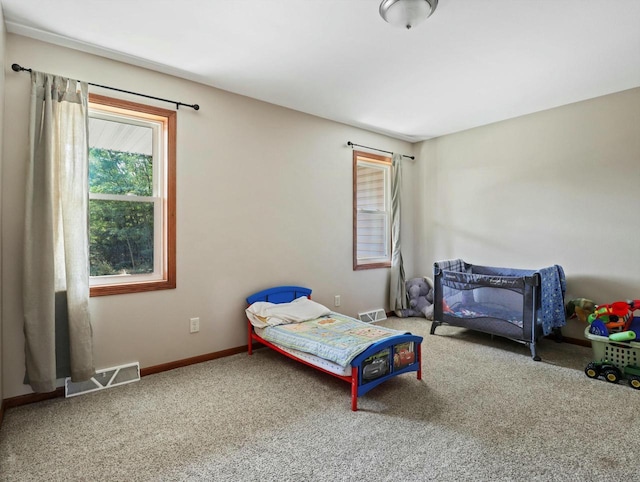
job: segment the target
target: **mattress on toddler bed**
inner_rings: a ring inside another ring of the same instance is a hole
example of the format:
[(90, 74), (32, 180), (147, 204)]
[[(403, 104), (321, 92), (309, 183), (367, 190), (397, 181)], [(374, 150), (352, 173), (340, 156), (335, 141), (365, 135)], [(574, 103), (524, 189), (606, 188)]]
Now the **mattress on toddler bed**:
[(344, 367), (350, 364), (353, 359), (374, 343), (391, 337), (408, 333), (405, 332), (368, 324), (341, 314), (332, 312), (328, 315), (298, 323), (266, 327), (260, 331), (260, 337), (274, 344), (316, 355)]
[[(298, 350), (293, 349), (274, 343), (277, 347), (299, 359), (300, 359), (314, 366), (319, 367), (331, 373), (341, 376), (351, 376), (352, 370), (351, 365), (343, 366), (315, 355)], [(264, 328), (255, 328), (256, 334), (264, 339)]]

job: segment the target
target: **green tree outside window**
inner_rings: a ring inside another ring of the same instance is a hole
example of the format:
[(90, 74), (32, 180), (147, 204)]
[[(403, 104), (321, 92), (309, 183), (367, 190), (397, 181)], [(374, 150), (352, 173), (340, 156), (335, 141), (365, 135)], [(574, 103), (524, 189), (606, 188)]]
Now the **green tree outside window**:
[[(90, 249), (90, 275), (94, 276), (153, 273), (154, 267), (154, 201), (135, 198), (153, 196), (153, 158), (148, 155), (97, 148), (91, 148), (89, 154), (89, 189), (91, 193), (123, 196), (118, 200), (90, 199), (89, 204), (90, 231), (89, 235)], [(124, 196), (130, 197), (129, 201)]]

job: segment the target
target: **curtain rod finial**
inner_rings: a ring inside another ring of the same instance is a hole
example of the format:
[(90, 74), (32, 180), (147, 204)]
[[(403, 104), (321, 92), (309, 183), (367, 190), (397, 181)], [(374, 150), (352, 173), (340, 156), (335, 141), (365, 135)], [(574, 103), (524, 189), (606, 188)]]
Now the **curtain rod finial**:
[(16, 63), (13, 63), (11, 67), (13, 71), (18, 72), (24, 71), (28, 72), (32, 72), (32, 69), (28, 68), (25, 68)]

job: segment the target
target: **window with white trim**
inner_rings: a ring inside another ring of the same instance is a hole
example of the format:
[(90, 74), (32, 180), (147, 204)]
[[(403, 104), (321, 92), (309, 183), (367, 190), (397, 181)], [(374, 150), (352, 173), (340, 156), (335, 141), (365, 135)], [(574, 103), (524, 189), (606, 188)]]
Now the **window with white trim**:
[(175, 288), (175, 152), (176, 112), (164, 109), (91, 94), (89, 104), (89, 224), (90, 290), (92, 296), (117, 294)]
[(390, 228), (391, 222), (391, 174), (392, 158), (358, 151), (353, 151), (353, 270), (391, 267), (391, 233)]

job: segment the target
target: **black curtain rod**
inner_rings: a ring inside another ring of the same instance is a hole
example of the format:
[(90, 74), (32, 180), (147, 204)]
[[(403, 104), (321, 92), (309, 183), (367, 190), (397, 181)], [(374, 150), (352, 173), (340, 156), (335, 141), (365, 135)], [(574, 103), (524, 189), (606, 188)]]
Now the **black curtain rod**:
[[(352, 147), (360, 147), (385, 153), (391, 154), (395, 154), (393, 152), (379, 149), (362, 145), (351, 143), (353, 142), (349, 141), (348, 140), (347, 145)], [(403, 155), (402, 156), (402, 157), (407, 158), (414, 160), (415, 160), (415, 156)]]
[[(161, 98), (148, 95), (125, 90), (108, 86), (87, 82), (89, 85), (134, 95), (170, 103), (176, 105), (176, 109), (179, 109), (179, 106), (183, 106), (192, 108), (196, 111), (200, 109), (199, 104), (192, 104), (192, 105), (184, 103)], [(13, 71), (18, 72), (24, 71), (28, 72), (32, 72), (32, 69), (23, 67), (15, 63), (11, 66)]]

